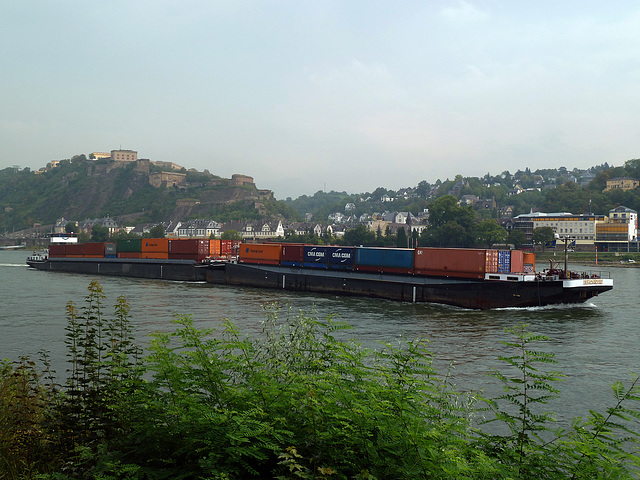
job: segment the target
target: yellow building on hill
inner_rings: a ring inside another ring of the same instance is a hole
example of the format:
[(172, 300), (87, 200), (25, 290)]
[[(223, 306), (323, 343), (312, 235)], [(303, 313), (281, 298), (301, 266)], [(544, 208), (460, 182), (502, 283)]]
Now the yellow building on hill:
[(609, 191), (614, 189), (629, 190), (637, 188), (640, 184), (640, 181), (632, 178), (626, 177), (619, 177), (607, 180), (606, 185), (605, 191)]

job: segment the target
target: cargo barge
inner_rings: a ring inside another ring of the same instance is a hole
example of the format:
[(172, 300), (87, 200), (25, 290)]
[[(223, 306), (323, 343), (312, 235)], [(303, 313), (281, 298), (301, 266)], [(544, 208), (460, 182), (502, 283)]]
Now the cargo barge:
[(473, 309), (540, 306), (567, 303), (581, 303), (613, 288), (613, 280), (595, 274), (577, 273), (554, 269), (535, 273), (535, 255), (517, 250), (505, 251), (486, 249), (420, 248), (412, 249), (364, 247), (321, 246), (277, 243), (251, 244), (234, 241), (205, 240), (142, 239), (130, 243), (77, 245), (72, 248), (76, 256), (68, 252), (68, 247), (50, 249), (48, 257), (32, 258), (26, 262), (36, 269), (103, 275), (113, 275), (172, 280), (201, 281), (217, 284), (341, 295), (372, 297), (398, 301), (438, 303)]

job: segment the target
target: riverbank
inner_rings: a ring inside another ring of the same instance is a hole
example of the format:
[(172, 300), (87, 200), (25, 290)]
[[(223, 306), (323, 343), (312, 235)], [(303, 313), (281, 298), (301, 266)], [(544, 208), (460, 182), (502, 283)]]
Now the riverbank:
[[(571, 263), (577, 263), (590, 266), (605, 266), (610, 267), (633, 268), (640, 267), (640, 253), (634, 252), (600, 252), (596, 254), (595, 252), (568, 252), (568, 261)], [(563, 265), (564, 263), (564, 252), (558, 252), (549, 251), (545, 252), (536, 252), (536, 270), (541, 270), (548, 267), (550, 261)]]

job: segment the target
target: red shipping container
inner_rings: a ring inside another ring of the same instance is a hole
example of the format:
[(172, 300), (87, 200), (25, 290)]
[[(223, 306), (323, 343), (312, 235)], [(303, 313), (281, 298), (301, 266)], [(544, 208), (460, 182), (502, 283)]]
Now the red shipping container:
[(84, 252), (83, 251), (83, 245), (81, 244), (67, 244), (65, 250), (65, 256), (73, 255), (76, 256), (82, 256)]
[(137, 259), (141, 258), (141, 252), (120, 252), (117, 254), (117, 258), (130, 259)]
[(163, 238), (153, 238), (149, 239), (141, 239), (141, 252), (161, 252), (168, 253), (169, 249), (169, 239)]
[(210, 247), (209, 240), (197, 239), (169, 239), (168, 248), (168, 253), (182, 253), (186, 254), (208, 256)]
[(172, 252), (168, 253), (168, 259), (185, 260), (193, 260), (197, 262), (201, 262), (208, 258), (208, 254), (206, 255), (199, 254), (181, 253), (171, 253)]
[(140, 254), (140, 258), (147, 259), (168, 259), (168, 252), (141, 252)]
[(304, 244), (282, 244), (281, 262), (289, 264), (295, 264), (301, 266), (304, 260)]
[(237, 255), (239, 246), (242, 242), (239, 240), (221, 240), (221, 252), (220, 252), (222, 256), (230, 256)]
[(51, 257), (65, 257), (66, 255), (66, 246), (65, 244), (61, 244), (57, 245), (53, 244), (49, 246), (49, 251), (48, 256)]
[(439, 248), (420, 247), (416, 249), (414, 263), (415, 274), (422, 275), (459, 277), (466, 278), (483, 278), (487, 269), (487, 249)]
[(510, 273), (520, 273), (524, 272), (524, 252), (520, 250), (511, 250), (511, 266)]
[(83, 249), (83, 255), (87, 257), (104, 257), (105, 251), (105, 243), (97, 243), (86, 243), (82, 245)]
[(276, 265), (280, 264), (282, 251), (281, 244), (250, 244), (242, 243), (239, 248), (239, 256), (238, 261), (241, 263), (268, 264)]

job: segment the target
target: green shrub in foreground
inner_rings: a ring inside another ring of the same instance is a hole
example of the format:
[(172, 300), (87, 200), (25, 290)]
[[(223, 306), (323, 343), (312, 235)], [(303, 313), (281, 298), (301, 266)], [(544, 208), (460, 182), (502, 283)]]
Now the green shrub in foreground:
[[(175, 331), (155, 334), (143, 362), (132, 338), (126, 301), (119, 297), (112, 320), (103, 314), (104, 293), (97, 282), (91, 283), (84, 308), (68, 305), (67, 343), (70, 361), (69, 378), (61, 389), (44, 383), (32, 365), (3, 363), (0, 419), (24, 416), (36, 434), (18, 445), (10, 441), (24, 435), (15, 421), (0, 424), (0, 478), (84, 478), (121, 479), (202, 478), (212, 479), (277, 478), (383, 479), (444, 478), (637, 478), (640, 457), (635, 449), (638, 432), (640, 390), (637, 377), (630, 386), (614, 383), (614, 404), (604, 415), (593, 411), (586, 420), (576, 419), (568, 430), (554, 429), (552, 417), (543, 411), (548, 399), (560, 394), (553, 385), (561, 375), (545, 369), (555, 363), (553, 355), (534, 348), (547, 338), (529, 333), (523, 326), (509, 330), (508, 355), (500, 357), (505, 367), (490, 373), (505, 386), (500, 398), (482, 400), (478, 393), (459, 393), (445, 376), (437, 374), (424, 338), (384, 345), (378, 350), (369, 350), (337, 333), (350, 327), (332, 316), (320, 321), (302, 313), (279, 318), (280, 309), (268, 305), (261, 335), (245, 336), (229, 321), (218, 331), (196, 329), (190, 316), (177, 316)], [(481, 414), (507, 427), (507, 435), (487, 434), (474, 425)]]

